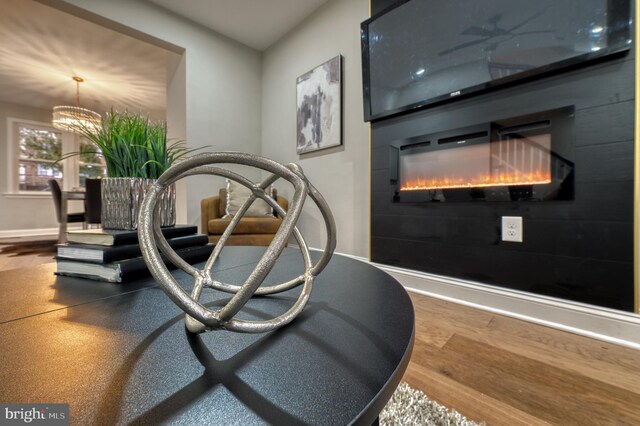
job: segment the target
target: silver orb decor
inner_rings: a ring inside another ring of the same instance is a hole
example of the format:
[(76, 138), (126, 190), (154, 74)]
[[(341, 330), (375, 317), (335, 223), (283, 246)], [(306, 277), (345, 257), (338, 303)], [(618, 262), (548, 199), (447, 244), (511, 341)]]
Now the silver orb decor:
[[(269, 159), (255, 155), (237, 152), (214, 152), (194, 156), (167, 169), (148, 190), (143, 200), (138, 219), (138, 234), (143, 256), (152, 275), (171, 300), (186, 313), (185, 320), (186, 330), (195, 333), (219, 329), (249, 333), (269, 332), (288, 324), (303, 310), (309, 298), (315, 278), (328, 264), (336, 245), (336, 228), (334, 219), (328, 205), (321, 195), (308, 181), (297, 164), (284, 165)], [(228, 178), (250, 189), (251, 194), (233, 218), (218, 242), (202, 270), (197, 269), (179, 257), (169, 245), (163, 235), (155, 213), (164, 190), (178, 180), (193, 175), (215, 175)], [(270, 205), (283, 219), (280, 227), (253, 271), (241, 286), (217, 281), (212, 274), (212, 269), (227, 240), (249, 207), (258, 197)], [(291, 289), (303, 283), (300, 295), (291, 308), (280, 316), (264, 321), (241, 320), (234, 317), (254, 295), (269, 295)], [(312, 263), (308, 247), (296, 225), (307, 196), (314, 201), (322, 214), (327, 232), (326, 242), (323, 253), (316, 263)], [(300, 247), (304, 264), (304, 273), (286, 282), (270, 286), (261, 286), (285, 247), (292, 234)], [(287, 212), (283, 210), (265, 189), (282, 177), (293, 185), (294, 193)], [(198, 302), (203, 291), (208, 288), (233, 294), (228, 303), (219, 310), (210, 310)], [(269, 177), (256, 183), (234, 172), (217, 166), (222, 164), (234, 164), (254, 167), (270, 173)], [(194, 286), (191, 295), (176, 281), (163, 262), (159, 250), (175, 265), (194, 278)]]

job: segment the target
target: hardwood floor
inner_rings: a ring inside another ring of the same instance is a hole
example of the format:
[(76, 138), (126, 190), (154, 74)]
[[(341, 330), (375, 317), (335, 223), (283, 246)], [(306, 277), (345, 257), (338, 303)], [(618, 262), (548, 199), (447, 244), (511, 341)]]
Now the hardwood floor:
[[(640, 351), (619, 346), (433, 298), (411, 293), (416, 315), (416, 338), (412, 358), (404, 379), (414, 387), (420, 389), (433, 399), (473, 420), (493, 425), (640, 425)], [(0, 270), (32, 266), (54, 260), (48, 256), (13, 256), (0, 253)]]
[(429, 397), (475, 421), (485, 421), (489, 425), (533, 425), (546, 424), (569, 425), (640, 425), (640, 351), (623, 347), (503, 316), (412, 293), (416, 317), (416, 339), (411, 361), (403, 380), (426, 393)]
[(41, 241), (45, 240), (50, 241), (51, 244), (55, 244), (55, 239), (58, 237), (53, 235), (52, 236), (48, 236), (13, 238), (0, 238), (0, 271), (5, 270), (19, 268), (36, 266), (45, 263), (54, 262), (54, 253), (48, 253), (30, 254), (23, 251), (19, 254), (14, 249), (13, 243), (27, 242), (32, 241)]

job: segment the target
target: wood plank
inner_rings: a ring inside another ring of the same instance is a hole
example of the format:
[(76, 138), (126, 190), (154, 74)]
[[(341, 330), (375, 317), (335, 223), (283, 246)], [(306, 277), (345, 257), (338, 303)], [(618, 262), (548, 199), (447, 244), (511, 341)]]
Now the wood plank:
[(413, 387), (421, 390), (431, 399), (449, 408), (457, 411), (464, 416), (479, 423), (483, 422), (491, 426), (529, 426), (548, 425), (549, 423), (469, 387), (463, 385), (445, 375), (424, 368), (412, 362), (404, 375), (403, 379)]
[(606, 424), (610, 423), (635, 425), (640, 424), (640, 396), (636, 393), (522, 356), (501, 350), (465, 337), (454, 335), (442, 349), (430, 349), (425, 345), (420, 351), (428, 356), (430, 368), (482, 393), (549, 422), (563, 424)]
[(640, 351), (604, 342), (595, 341), (586, 337), (577, 335), (511, 318), (496, 316), (489, 325), (485, 333), (477, 334), (474, 339), (502, 350), (528, 357), (547, 364), (562, 368), (611, 385), (621, 387), (640, 394)]
[(429, 315), (425, 319), (432, 320), (437, 319), (438, 323), (444, 321), (459, 326), (463, 326), (475, 328), (480, 327), (485, 327), (494, 319), (494, 314), (474, 308), (439, 299), (433, 298), (418, 293), (408, 292), (411, 298), (417, 315)]
[[(461, 305), (456, 305), (447, 301), (435, 299), (431, 300), (428, 305), (416, 302), (423, 296), (412, 293), (409, 294), (413, 302), (416, 315), (416, 340), (419, 339), (436, 347), (441, 348), (451, 337), (456, 332), (463, 330), (469, 331), (470, 333), (479, 328), (486, 328), (493, 318), (492, 314), (472, 308), (468, 308)], [(437, 317), (437, 322), (432, 319)]]
[(441, 326), (440, 324), (436, 325), (421, 316), (416, 315), (416, 331), (415, 336), (414, 351), (418, 341), (422, 344), (428, 344), (441, 349), (455, 333), (454, 327)]
[[(456, 333), (504, 351), (528, 357), (547, 364), (563, 368), (612, 385), (621, 387), (640, 394), (640, 352), (604, 342), (596, 342), (588, 338), (520, 320), (496, 315), (486, 328), (459, 326), (439, 316), (437, 321), (425, 319), (423, 313), (430, 311), (424, 307), (415, 310), (420, 313), (416, 317), (417, 338), (441, 348)], [(460, 308), (449, 306), (448, 309), (455, 311)], [(442, 301), (434, 303), (439, 306)]]
[[(640, 424), (640, 352), (586, 337), (573, 334), (413, 293), (411, 295), (416, 314), (416, 341), (410, 365), (405, 375), (405, 380), (445, 406), (453, 408), (470, 419), (487, 421), (489, 425), (536, 424), (546, 421), (556, 424)], [(491, 316), (489, 323), (477, 321)], [(474, 319), (465, 318), (466, 313)]]

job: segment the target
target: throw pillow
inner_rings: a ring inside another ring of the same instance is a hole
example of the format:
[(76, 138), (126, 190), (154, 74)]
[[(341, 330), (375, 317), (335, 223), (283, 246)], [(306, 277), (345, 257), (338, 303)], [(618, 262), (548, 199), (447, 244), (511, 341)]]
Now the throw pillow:
[[(234, 181), (227, 179), (227, 186), (226, 184), (227, 195), (225, 215), (225, 218), (230, 217), (235, 215), (244, 203), (247, 198), (251, 195), (251, 191), (244, 186)], [(263, 199), (256, 199), (249, 208), (245, 214), (245, 216), (264, 216), (273, 215), (273, 210)]]

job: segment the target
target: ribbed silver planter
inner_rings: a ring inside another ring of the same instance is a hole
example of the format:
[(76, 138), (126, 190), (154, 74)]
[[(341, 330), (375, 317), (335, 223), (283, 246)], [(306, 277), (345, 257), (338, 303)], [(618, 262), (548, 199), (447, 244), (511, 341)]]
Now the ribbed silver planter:
[[(103, 229), (136, 230), (138, 226), (138, 214), (145, 194), (154, 181), (153, 179), (137, 178), (122, 178), (108, 177), (102, 179), (101, 191), (102, 197), (101, 220)], [(162, 227), (175, 225), (176, 219), (176, 209), (175, 205), (176, 199), (175, 184), (166, 188), (158, 204), (160, 222)]]

